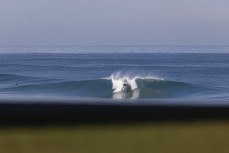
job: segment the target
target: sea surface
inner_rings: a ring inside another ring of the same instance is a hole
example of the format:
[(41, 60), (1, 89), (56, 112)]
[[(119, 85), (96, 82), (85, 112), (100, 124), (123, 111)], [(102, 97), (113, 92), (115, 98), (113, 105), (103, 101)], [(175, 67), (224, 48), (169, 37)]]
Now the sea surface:
[[(160, 102), (172, 103), (177, 101), (186, 103), (190, 102), (199, 103), (213, 103), (224, 102), (224, 104), (229, 104), (229, 54), (225, 50), (221, 53), (217, 53), (217, 47), (207, 47), (214, 52), (205, 53), (206, 48), (193, 48), (189, 47), (176, 49), (173, 53), (175, 47), (171, 48), (167, 47), (166, 50), (172, 50), (169, 52), (164, 52), (160, 50), (148, 50), (143, 47), (137, 48), (125, 47), (122, 53), (122, 46), (118, 48), (119, 52), (115, 52), (114, 48), (105, 47), (101, 48), (95, 47), (90, 49), (97, 52), (73, 52), (65, 52), (65, 48), (58, 48), (58, 52), (44, 52), (33, 52), (34, 48), (26, 49), (30, 52), (0, 52), (0, 100), (62, 100), (83, 101), (91, 100), (95, 102), (104, 101), (109, 102), (109, 101), (121, 103), (129, 102), (138, 103), (145, 102), (149, 103)], [(180, 49), (182, 51), (175, 52)]]

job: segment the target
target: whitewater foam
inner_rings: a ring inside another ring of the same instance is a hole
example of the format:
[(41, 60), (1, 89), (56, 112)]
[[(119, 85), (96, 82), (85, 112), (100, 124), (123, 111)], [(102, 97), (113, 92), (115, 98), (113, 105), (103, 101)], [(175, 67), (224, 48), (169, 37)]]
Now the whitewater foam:
[(136, 81), (139, 79), (142, 80), (164, 80), (164, 79), (154, 76), (150, 74), (143, 76), (145, 75), (141, 75), (132, 73), (127, 73), (119, 71), (114, 73), (113, 73), (107, 78), (103, 78), (109, 80), (113, 81), (112, 82), (112, 85), (113, 93), (117, 93), (122, 91), (123, 87), (123, 84), (128, 84), (130, 86), (131, 90), (134, 90), (138, 88), (138, 85)]

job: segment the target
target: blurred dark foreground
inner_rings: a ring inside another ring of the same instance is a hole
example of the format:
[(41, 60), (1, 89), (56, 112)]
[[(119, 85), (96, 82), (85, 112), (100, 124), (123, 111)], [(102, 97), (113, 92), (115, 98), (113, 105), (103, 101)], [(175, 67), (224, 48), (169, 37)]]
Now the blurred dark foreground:
[(4, 153), (81, 153), (150, 153), (154, 152), (167, 153), (229, 153), (229, 108), (225, 106), (189, 106), (147, 105), (129, 105), (79, 104), (43, 104), (39, 103), (27, 104), (18, 102), (9, 104), (0, 103), (0, 152)]
[(94, 123), (130, 123), (153, 122), (176, 121), (184, 121), (207, 120), (229, 120), (229, 106), (225, 105), (220, 105), (216, 106), (212, 105), (145, 105), (123, 104), (106, 104), (102, 103), (100, 104), (84, 103), (86, 104), (79, 103), (75, 104), (71, 103), (63, 104), (65, 103), (38, 103), (35, 102), (31, 103), (16, 102), (12, 103), (0, 103), (0, 126), (15, 125), (34, 125), (57, 124), (69, 124)]

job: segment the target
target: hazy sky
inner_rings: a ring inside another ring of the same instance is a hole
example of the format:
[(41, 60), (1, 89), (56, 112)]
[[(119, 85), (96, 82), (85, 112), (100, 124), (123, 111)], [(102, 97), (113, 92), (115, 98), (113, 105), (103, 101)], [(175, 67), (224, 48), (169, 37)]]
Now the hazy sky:
[(0, 0), (0, 45), (16, 45), (20, 44), (27, 45), (34, 44), (39, 45), (43, 44), (48, 45), (50, 44), (63, 45), (69, 44), (74, 45), (142, 45), (146, 44), (151, 45), (187, 45), (229, 45), (229, 0)]

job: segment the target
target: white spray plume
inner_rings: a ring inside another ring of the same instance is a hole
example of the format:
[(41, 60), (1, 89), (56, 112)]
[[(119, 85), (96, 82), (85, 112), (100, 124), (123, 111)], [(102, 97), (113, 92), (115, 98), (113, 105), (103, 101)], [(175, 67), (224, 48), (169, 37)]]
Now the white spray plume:
[(114, 93), (121, 92), (123, 87), (123, 84), (128, 84), (130, 86), (131, 90), (137, 89), (138, 87), (136, 80), (139, 79), (156, 80), (163, 80), (163, 79), (153, 76), (150, 74), (143, 76), (145, 75), (140, 75), (135, 73), (134, 75), (134, 73), (118, 71), (119, 72), (112, 73), (109, 78), (105, 78), (111, 80), (112, 82), (112, 88)]

